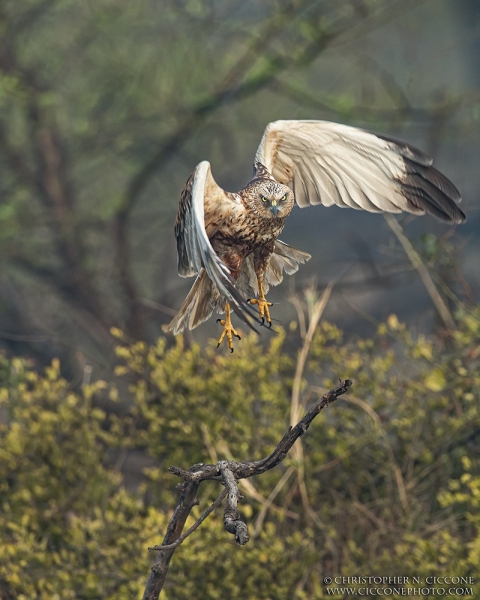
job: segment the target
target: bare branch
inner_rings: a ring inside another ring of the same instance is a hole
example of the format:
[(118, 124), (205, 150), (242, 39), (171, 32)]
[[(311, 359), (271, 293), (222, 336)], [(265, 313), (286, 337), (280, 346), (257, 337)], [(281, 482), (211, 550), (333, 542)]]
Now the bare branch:
[[(267, 457), (258, 461), (241, 463), (231, 460), (221, 460), (215, 465), (196, 464), (186, 470), (173, 466), (169, 468), (170, 472), (184, 479), (184, 483), (180, 486), (182, 492), (176, 508), (167, 528), (167, 532), (161, 546), (155, 546), (149, 550), (159, 550), (151, 571), (142, 600), (157, 600), (164, 584), (171, 558), (176, 548), (203, 522), (228, 494), (228, 500), (224, 515), (224, 526), (228, 532), (234, 534), (237, 543), (243, 545), (248, 542), (249, 537), (246, 523), (242, 521), (237, 507), (240, 497), (237, 481), (263, 473), (273, 468), (286, 457), (296, 440), (306, 432), (314, 418), (326, 407), (348, 391), (352, 384), (351, 380), (344, 380), (340, 385), (323, 395), (294, 427), (289, 428), (273, 452)], [(206, 479), (224, 482), (225, 489), (188, 531), (181, 535), (183, 527), (193, 507), (197, 504), (196, 495), (200, 483)]]
[[(264, 473), (278, 465), (286, 456), (296, 440), (306, 432), (314, 418), (327, 406), (332, 403), (340, 396), (346, 393), (352, 384), (352, 380), (345, 380), (338, 386), (321, 397), (295, 426), (289, 428), (273, 452), (267, 457), (258, 461), (241, 463), (232, 460), (228, 461), (228, 467), (237, 479), (247, 478)], [(174, 466), (169, 467), (169, 472), (183, 479), (187, 482), (194, 482), (199, 483), (205, 480), (221, 480), (222, 476), (218, 465), (199, 465), (195, 470), (189, 469), (188, 471)]]
[[(70, 297), (75, 298), (77, 303), (83, 303), (91, 315), (103, 323), (109, 322), (100, 297), (92, 282), (92, 274), (85, 266), (86, 250), (82, 235), (77, 225), (75, 211), (75, 196), (71, 180), (71, 165), (68, 151), (54, 117), (42, 108), (41, 98), (43, 93), (48, 91), (35, 70), (22, 66), (19, 61), (13, 46), (7, 39), (0, 47), (0, 70), (19, 79), (28, 97), (27, 110), (31, 144), (35, 152), (32, 166), (9, 139), (8, 131), (0, 125), (0, 145), (5, 151), (8, 162), (14, 174), (22, 183), (26, 183), (36, 192), (52, 219), (52, 242), (61, 266), (56, 279), (65, 278)], [(57, 286), (61, 292), (63, 286)]]
[(210, 505), (193, 525), (173, 543), (168, 545), (163, 544), (160, 546), (154, 546), (147, 549), (150, 551), (158, 550), (157, 551), (174, 549), (180, 545), (184, 540), (196, 530), (211, 513), (215, 508), (219, 506), (228, 493), (228, 489), (224, 489), (214, 502)]
[[(162, 545), (167, 546), (174, 543), (180, 536), (184, 525), (193, 507), (197, 504), (196, 495), (198, 488), (198, 483), (190, 482), (182, 486), (182, 492), (173, 515), (169, 523), (165, 537)], [(144, 593), (143, 600), (157, 600), (164, 584), (168, 570), (170, 561), (176, 548), (174, 548), (160, 550), (156, 557), (150, 573)]]
[(59, 3), (59, 0), (44, 0), (36, 5), (30, 10), (25, 12), (16, 22), (11, 25), (13, 31), (17, 34), (29, 28), (33, 24), (37, 23), (40, 18), (54, 6)]
[(400, 242), (413, 266), (417, 271), (441, 318), (447, 330), (454, 331), (455, 325), (451, 312), (438, 291), (427, 269), (420, 256), (416, 251), (410, 241), (404, 233), (401, 226), (393, 216), (388, 214), (383, 216), (395, 235)]
[(237, 482), (231, 470), (230, 470), (228, 461), (223, 460), (218, 463), (218, 467), (223, 476), (223, 480), (228, 491), (228, 500), (224, 515), (224, 526), (227, 531), (235, 535), (235, 539), (238, 544), (243, 545), (249, 541), (249, 537), (246, 523), (241, 520), (241, 516), (237, 508), (240, 495)]
[[(275, 78), (268, 86), (276, 92), (308, 108), (325, 113), (349, 119), (353, 117), (375, 122), (384, 121), (389, 122), (400, 117), (418, 123), (430, 123), (435, 121), (438, 112), (454, 111), (459, 105), (458, 100), (446, 100), (442, 105), (436, 105), (416, 107), (402, 105), (401, 108), (395, 107), (380, 107), (356, 105), (346, 108), (337, 102), (335, 96), (322, 96), (317, 93), (315, 96), (298, 87), (294, 86), (290, 82)], [(462, 98), (463, 103), (466, 98)]]

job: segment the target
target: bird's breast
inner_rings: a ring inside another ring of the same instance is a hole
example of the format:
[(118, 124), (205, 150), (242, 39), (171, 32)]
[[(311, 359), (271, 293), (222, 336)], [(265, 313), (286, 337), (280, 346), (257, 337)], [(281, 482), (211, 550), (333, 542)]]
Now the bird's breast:
[(277, 238), (283, 229), (286, 218), (265, 218), (247, 210), (243, 212), (226, 216), (221, 223), (217, 223), (217, 227), (214, 238), (221, 238), (224, 242), (229, 243), (235, 246), (245, 244), (254, 248), (265, 244)]

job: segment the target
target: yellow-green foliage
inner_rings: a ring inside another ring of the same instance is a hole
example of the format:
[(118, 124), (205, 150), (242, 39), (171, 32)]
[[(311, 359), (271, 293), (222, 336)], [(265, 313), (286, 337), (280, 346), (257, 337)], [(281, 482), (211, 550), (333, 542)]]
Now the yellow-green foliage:
[(165, 515), (146, 506), (141, 499), (126, 493), (120, 485), (121, 476), (103, 467), (104, 448), (100, 441), (109, 439), (102, 432), (106, 414), (92, 406), (88, 392), (82, 396), (71, 392), (67, 383), (59, 375), (58, 364), (53, 364), (44, 377), (25, 369), (21, 361), (15, 359), (8, 369), (3, 365), (7, 378), (0, 397), (2, 416), (0, 428), (0, 598), (15, 599), (131, 598), (138, 595), (143, 583), (136, 561), (157, 538), (158, 531), (165, 527)]
[[(248, 519), (252, 540), (240, 549), (223, 529), (221, 510), (216, 513), (175, 552), (162, 599), (203, 598), (309, 599), (326, 597), (323, 576), (373, 574), (415, 576), (447, 575), (474, 576), (480, 560), (480, 473), (478, 462), (480, 379), (480, 310), (458, 314), (458, 331), (444, 342), (413, 337), (392, 315), (373, 338), (345, 343), (338, 328), (324, 322), (313, 339), (300, 400), (308, 405), (341, 377), (355, 380), (351, 393), (320, 414), (303, 439), (303, 464), (290, 455), (281, 466), (248, 483), (241, 508)], [(195, 462), (211, 462), (223, 458), (255, 460), (271, 452), (288, 425), (297, 349), (302, 341), (280, 335), (272, 337), (268, 348), (261, 348), (255, 336), (243, 338), (233, 357), (209, 348), (185, 347), (181, 338), (170, 348), (163, 338), (153, 347), (140, 343), (119, 346), (117, 374), (129, 384), (132, 408), (124, 417), (108, 415), (94, 406), (97, 398), (119, 396), (114, 384), (98, 383), (75, 394), (61, 377), (56, 363), (41, 377), (17, 360), (0, 365), (1, 389), (0, 462), (0, 598), (132, 598), (140, 595), (150, 568), (147, 547), (160, 542), (177, 496), (176, 479), (166, 471), (171, 464), (187, 468)], [(119, 451), (143, 451), (156, 465), (146, 470), (146, 483), (136, 492), (126, 491), (110, 460)], [(205, 482), (200, 489), (200, 506), (194, 509), (195, 518), (220, 491), (218, 482)], [(283, 476), (283, 483), (269, 509), (264, 503)]]

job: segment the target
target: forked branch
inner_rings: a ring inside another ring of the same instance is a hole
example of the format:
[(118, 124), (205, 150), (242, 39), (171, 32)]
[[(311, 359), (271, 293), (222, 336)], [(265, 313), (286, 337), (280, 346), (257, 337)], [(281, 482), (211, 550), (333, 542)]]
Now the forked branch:
[[(323, 408), (334, 402), (338, 397), (346, 393), (353, 383), (349, 380), (344, 380), (335, 388), (331, 390), (318, 400), (295, 426), (288, 429), (274, 451), (267, 457), (258, 461), (248, 462), (238, 462), (231, 460), (222, 460), (215, 464), (195, 464), (187, 470), (172, 466), (168, 470), (185, 481), (180, 485), (181, 493), (177, 506), (170, 520), (165, 537), (161, 545), (148, 549), (158, 551), (144, 593), (143, 600), (157, 600), (164, 584), (171, 558), (176, 549), (190, 534), (194, 532), (216, 507), (228, 496), (224, 514), (224, 524), (226, 531), (235, 535), (236, 542), (240, 545), (246, 544), (249, 539), (247, 524), (243, 521), (237, 506), (241, 497), (238, 488), (238, 480), (261, 474), (275, 467), (285, 458), (297, 439), (305, 434), (313, 420)], [(225, 488), (216, 500), (207, 508), (196, 522), (182, 535), (184, 525), (192, 509), (198, 502), (196, 495), (200, 483), (206, 480), (221, 481)]]

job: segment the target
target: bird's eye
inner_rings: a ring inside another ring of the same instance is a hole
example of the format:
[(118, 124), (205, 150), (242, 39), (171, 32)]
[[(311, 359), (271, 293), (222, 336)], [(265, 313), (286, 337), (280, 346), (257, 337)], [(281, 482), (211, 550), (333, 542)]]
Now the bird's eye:
[(282, 202), (283, 202), (287, 199), (287, 195), (286, 194), (279, 200)]
[(261, 199), (263, 203), (267, 202), (267, 198), (263, 196), (261, 196)]

